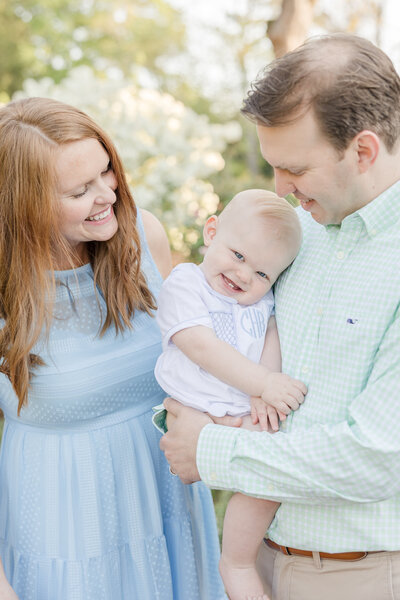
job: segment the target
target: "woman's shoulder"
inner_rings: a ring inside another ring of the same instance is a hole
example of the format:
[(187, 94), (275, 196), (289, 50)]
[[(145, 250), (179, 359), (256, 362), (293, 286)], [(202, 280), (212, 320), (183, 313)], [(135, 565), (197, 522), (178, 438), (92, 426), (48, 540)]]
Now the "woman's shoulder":
[(144, 232), (149, 249), (155, 263), (163, 278), (167, 276), (171, 270), (172, 266), (171, 255), (168, 239), (165, 231), (159, 220), (150, 212), (144, 209), (140, 209), (140, 213), (143, 225)]

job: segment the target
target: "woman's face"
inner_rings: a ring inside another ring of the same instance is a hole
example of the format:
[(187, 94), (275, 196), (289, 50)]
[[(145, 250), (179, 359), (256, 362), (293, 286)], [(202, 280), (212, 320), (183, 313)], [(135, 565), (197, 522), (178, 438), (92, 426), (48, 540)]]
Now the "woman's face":
[(61, 222), (60, 231), (80, 262), (87, 261), (86, 243), (92, 241), (106, 241), (113, 237), (119, 227), (113, 208), (116, 198), (117, 181), (114, 173), (110, 166), (108, 154), (100, 143), (94, 138), (89, 138), (60, 146), (57, 154), (56, 165), (59, 195), (61, 205), (60, 216)]

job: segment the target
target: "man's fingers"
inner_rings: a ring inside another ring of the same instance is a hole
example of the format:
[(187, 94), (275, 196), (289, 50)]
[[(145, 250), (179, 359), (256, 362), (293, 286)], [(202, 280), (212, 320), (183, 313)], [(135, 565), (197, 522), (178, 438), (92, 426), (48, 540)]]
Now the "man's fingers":
[(215, 424), (219, 424), (232, 427), (240, 427), (242, 423), (242, 418), (240, 417), (236, 417), (228, 415), (226, 415), (222, 417), (218, 417), (212, 416), (210, 415)]
[(170, 397), (166, 397), (163, 403), (164, 407), (167, 411), (171, 413), (176, 417), (179, 411), (180, 403)]

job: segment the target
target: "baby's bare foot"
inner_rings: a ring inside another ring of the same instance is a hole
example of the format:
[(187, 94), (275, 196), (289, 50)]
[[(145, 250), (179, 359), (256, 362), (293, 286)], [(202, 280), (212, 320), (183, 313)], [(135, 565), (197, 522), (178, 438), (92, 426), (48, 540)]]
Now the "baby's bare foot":
[(267, 595), (263, 592), (263, 586), (254, 565), (246, 565), (240, 566), (236, 565), (232, 565), (225, 560), (224, 557), (221, 557), (219, 568), (225, 587), (227, 593), (230, 600), (269, 600)]

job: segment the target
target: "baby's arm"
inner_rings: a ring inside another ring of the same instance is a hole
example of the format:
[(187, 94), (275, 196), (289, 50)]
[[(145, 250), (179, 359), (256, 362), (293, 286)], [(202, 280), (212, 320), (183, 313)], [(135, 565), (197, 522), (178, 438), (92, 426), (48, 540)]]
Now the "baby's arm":
[[(264, 397), (265, 388), (273, 375), (266, 366), (253, 362), (227, 343), (219, 339), (211, 328), (199, 325), (180, 330), (172, 336), (173, 343), (191, 360), (203, 369), (222, 381), (250, 396)], [(297, 408), (304, 395), (301, 389), (303, 384), (294, 380), (279, 373), (277, 374), (283, 379), (281, 383), (285, 384), (285, 378), (295, 383), (290, 385), (290, 393), (280, 393), (272, 401), (276, 409), (286, 414)], [(272, 357), (274, 353), (271, 350), (271, 358), (267, 352), (266, 363), (273, 365)], [(276, 387), (275, 381), (273, 377), (271, 383)]]
[(274, 431), (279, 429), (278, 417), (282, 420), (286, 419), (286, 414), (290, 411), (282, 411), (276, 404), (276, 399), (289, 396), (293, 396), (297, 401), (297, 406), (290, 406), (294, 411), (303, 402), (307, 389), (304, 383), (294, 379), (287, 375), (281, 373), (281, 354), (279, 338), (275, 317), (271, 317), (269, 320), (265, 338), (264, 346), (260, 361), (268, 370), (268, 375), (265, 381), (265, 386), (262, 394), (257, 398), (251, 398), (251, 413), (253, 424), (259, 422), (262, 429), (267, 431), (269, 422)]

